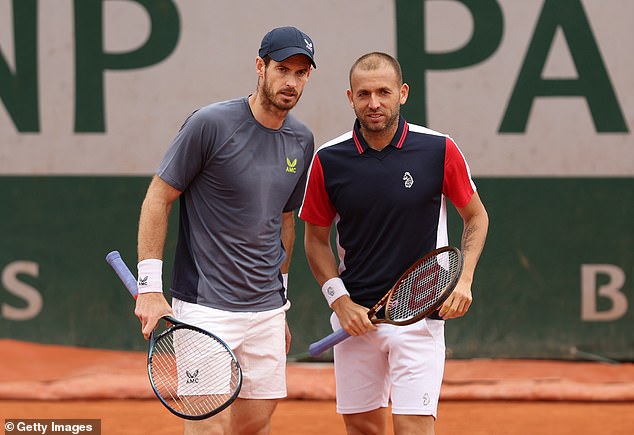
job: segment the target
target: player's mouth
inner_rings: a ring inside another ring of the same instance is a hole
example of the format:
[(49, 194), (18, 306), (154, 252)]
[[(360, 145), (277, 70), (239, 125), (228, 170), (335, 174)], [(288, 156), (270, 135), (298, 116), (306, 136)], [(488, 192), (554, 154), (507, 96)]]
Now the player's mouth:
[(371, 121), (378, 121), (382, 120), (385, 116), (383, 113), (379, 112), (372, 112), (366, 114), (366, 118), (370, 120)]
[(292, 90), (282, 90), (284, 91), (280, 91), (280, 94), (285, 97), (288, 98), (294, 98), (297, 96), (297, 92)]

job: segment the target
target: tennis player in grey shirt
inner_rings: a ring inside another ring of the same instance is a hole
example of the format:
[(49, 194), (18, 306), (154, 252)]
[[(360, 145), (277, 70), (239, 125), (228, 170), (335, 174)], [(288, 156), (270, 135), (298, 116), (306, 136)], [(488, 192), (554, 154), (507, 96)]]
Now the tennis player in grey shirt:
[[(243, 368), (243, 383), (239, 398), (226, 410), (207, 420), (185, 422), (185, 433), (269, 434), (270, 420), (278, 399), (286, 396), (285, 368), (290, 336), (285, 318), (289, 303), (286, 296), (286, 282), (294, 238), (294, 211), (301, 205), (308, 169), (314, 150), (314, 140), (311, 131), (289, 113), (298, 101), (315, 64), (313, 42), (306, 34), (293, 27), (280, 27), (264, 35), (255, 63), (258, 77), (257, 89), (252, 95), (209, 105), (193, 112), (184, 123), (168, 149), (149, 187), (141, 209), (138, 238), (138, 295), (135, 313), (141, 322), (143, 335), (147, 338), (162, 315), (169, 315), (212, 332), (229, 344)], [(162, 292), (162, 259), (171, 205), (179, 198), (179, 230), (170, 291), (172, 298), (171, 308)]]

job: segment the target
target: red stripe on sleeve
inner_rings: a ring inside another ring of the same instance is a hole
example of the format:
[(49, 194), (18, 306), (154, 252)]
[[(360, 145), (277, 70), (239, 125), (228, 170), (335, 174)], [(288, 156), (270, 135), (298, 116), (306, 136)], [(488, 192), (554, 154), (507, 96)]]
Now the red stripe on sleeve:
[(446, 140), (445, 163), (445, 167), (443, 183), (443, 192), (451, 201), (456, 207), (460, 208), (467, 205), (475, 191), (475, 186), (471, 178), (469, 167), (461, 152), (455, 143), (451, 138), (447, 137)]
[(304, 201), (299, 214), (300, 218), (312, 224), (320, 226), (330, 226), (336, 214), (336, 210), (331, 202), (325, 187), (323, 169), (317, 153), (313, 159), (306, 190)]

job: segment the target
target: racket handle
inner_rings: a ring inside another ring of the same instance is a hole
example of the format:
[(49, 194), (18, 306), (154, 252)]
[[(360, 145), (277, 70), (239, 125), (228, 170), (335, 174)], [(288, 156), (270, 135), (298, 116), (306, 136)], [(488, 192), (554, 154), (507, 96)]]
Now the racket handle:
[(106, 260), (110, 265), (116, 273), (125, 286), (132, 296), (136, 299), (138, 292), (137, 283), (136, 279), (122, 259), (118, 251), (112, 251), (106, 255)]
[(325, 351), (330, 348), (350, 337), (350, 335), (343, 328), (334, 332), (309, 346), (309, 352), (312, 357), (318, 356)]

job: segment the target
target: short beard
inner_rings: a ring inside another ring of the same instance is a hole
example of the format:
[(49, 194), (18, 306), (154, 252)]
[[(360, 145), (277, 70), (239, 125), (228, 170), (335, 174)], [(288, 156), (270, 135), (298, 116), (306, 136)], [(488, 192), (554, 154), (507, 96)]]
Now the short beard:
[(265, 108), (269, 110), (277, 110), (287, 112), (291, 110), (297, 103), (301, 97), (301, 93), (298, 94), (296, 100), (292, 102), (285, 104), (280, 103), (275, 99), (276, 95), (270, 86), (266, 78), (266, 72), (263, 77), (262, 92), (263, 98), (262, 103)]
[(384, 132), (389, 131), (395, 127), (398, 123), (400, 112), (398, 108), (393, 112), (393, 115), (389, 118), (388, 118), (383, 126), (373, 125), (367, 125), (363, 120), (362, 114), (355, 111), (358, 120), (362, 128), (367, 131), (375, 133), (380, 133)]

